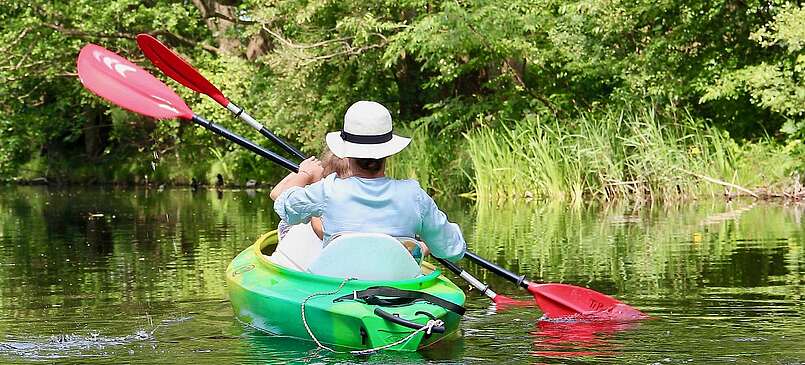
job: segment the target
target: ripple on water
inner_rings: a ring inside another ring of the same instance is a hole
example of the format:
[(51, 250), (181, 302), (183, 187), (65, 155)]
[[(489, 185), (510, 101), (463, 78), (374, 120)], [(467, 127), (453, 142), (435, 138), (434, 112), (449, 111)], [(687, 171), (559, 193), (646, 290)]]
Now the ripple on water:
[(122, 348), (127, 353), (132, 346), (156, 346), (156, 339), (152, 333), (141, 329), (130, 335), (124, 336), (106, 336), (94, 332), (86, 335), (72, 334), (64, 334), (45, 337), (24, 337), (6, 336), (5, 341), (0, 342), (0, 354), (13, 358), (15, 357), (23, 359), (38, 360), (56, 359), (74, 357), (106, 357)]

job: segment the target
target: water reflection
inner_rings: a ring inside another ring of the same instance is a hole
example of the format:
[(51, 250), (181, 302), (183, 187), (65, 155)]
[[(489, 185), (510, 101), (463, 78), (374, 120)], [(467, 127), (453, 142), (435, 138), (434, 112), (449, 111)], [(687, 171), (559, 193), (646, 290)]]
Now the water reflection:
[[(81, 362), (92, 356), (114, 363), (223, 363), (285, 363), (307, 358), (314, 363), (633, 363), (649, 364), (798, 363), (805, 361), (805, 290), (805, 258), (801, 205), (742, 202), (702, 202), (680, 205), (634, 207), (627, 205), (571, 207), (559, 204), (467, 205), (453, 198), (438, 202), (461, 225), (473, 251), (538, 282), (569, 283), (609, 294), (659, 319), (637, 324), (572, 324), (538, 322), (542, 314), (535, 306), (499, 310), (475, 290), (468, 293), (468, 311), (462, 324), (463, 337), (416, 354), (383, 353), (365, 359), (336, 354), (312, 353), (312, 343), (254, 332), (234, 320), (222, 277), (228, 261), (260, 235), (277, 225), (265, 191), (69, 189), (0, 187), (0, 363), (56, 356), (60, 362)], [(534, 300), (525, 292), (467, 262), (460, 265), (500, 293), (519, 300)], [(141, 330), (151, 335), (144, 340), (137, 337)]]
[(610, 340), (616, 333), (629, 330), (634, 330), (641, 324), (637, 322), (593, 321), (573, 322), (538, 321), (532, 334), (533, 340), (533, 353), (538, 356), (557, 358), (592, 357), (616, 357), (623, 345)]

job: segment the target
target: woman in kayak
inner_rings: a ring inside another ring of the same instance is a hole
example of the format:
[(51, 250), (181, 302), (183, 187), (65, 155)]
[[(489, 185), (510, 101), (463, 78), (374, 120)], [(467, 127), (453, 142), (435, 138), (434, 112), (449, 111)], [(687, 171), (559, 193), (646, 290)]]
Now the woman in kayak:
[[(318, 181), (331, 174), (335, 174), (336, 178), (343, 179), (349, 177), (349, 168), (347, 160), (335, 156), (329, 149), (325, 148), (320, 161), (322, 168), (322, 176), (315, 176), (313, 182)], [(297, 173), (290, 173), (273, 188), (270, 193), (270, 197), (275, 201), (281, 192), (288, 188), (288, 183)], [(312, 217), (310, 221), (313, 230), (320, 240), (323, 238), (323, 229), (320, 217)], [(286, 221), (280, 220), (277, 229), (280, 241), (292, 227)]]
[(415, 180), (395, 180), (385, 176), (385, 158), (401, 151), (410, 143), (410, 139), (392, 134), (392, 122), (390, 112), (378, 102), (360, 101), (352, 105), (345, 114), (343, 131), (326, 134), (327, 145), (334, 155), (347, 160), (351, 176), (345, 179), (341, 179), (332, 174), (318, 181), (317, 176), (322, 176), (322, 163), (315, 158), (309, 158), (300, 164), (298, 173), (289, 175), (285, 184), (271, 197), (275, 199), (274, 208), (281, 219), (292, 225), (309, 222), (313, 217), (320, 217), (323, 225), (323, 238), (325, 242), (338, 232), (360, 232), (383, 233), (396, 237), (418, 237), (425, 241), (432, 255), (452, 261), (461, 259), (467, 247), (458, 225), (448, 221), (446, 216)]

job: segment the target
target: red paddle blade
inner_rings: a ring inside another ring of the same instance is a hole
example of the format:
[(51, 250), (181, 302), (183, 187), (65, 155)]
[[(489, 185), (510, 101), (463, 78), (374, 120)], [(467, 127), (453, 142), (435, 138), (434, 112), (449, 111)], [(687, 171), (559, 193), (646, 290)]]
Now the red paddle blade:
[(225, 108), (229, 103), (220, 90), (211, 83), (186, 61), (158, 40), (150, 35), (146, 34), (139, 34), (136, 38), (138, 45), (143, 52), (152, 62), (157, 67), (166, 75), (187, 87), (197, 92), (208, 95)]
[(505, 309), (509, 307), (515, 307), (532, 306), (534, 305), (533, 301), (518, 300), (507, 297), (503, 295), (497, 294), (492, 300), (496, 305), (500, 309)]
[(113, 52), (94, 44), (86, 44), (79, 53), (77, 64), (79, 78), (82, 84), (88, 89), (99, 96), (119, 106), (139, 114), (159, 119), (171, 119), (176, 118), (189, 119), (193, 118), (193, 113), (183, 100), (162, 82), (138, 66)]
[(564, 284), (529, 284), (528, 289), (534, 297), (538, 305), (543, 311), (547, 317), (553, 319), (558, 318), (573, 317), (588, 320), (611, 320), (618, 321), (650, 318), (638, 310), (611, 297), (587, 288)]

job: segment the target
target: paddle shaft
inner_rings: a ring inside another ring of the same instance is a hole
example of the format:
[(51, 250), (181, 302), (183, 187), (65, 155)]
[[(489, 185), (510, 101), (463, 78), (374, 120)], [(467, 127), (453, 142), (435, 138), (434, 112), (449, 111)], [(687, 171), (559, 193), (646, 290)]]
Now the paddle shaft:
[(149, 34), (140, 34), (136, 37), (138, 45), (146, 56), (158, 68), (169, 77), (194, 91), (207, 95), (262, 134), (288, 152), (303, 160), (307, 157), (301, 152), (268, 130), (247, 113), (239, 106), (229, 101), (218, 88), (214, 85), (189, 63), (158, 40)]
[(486, 260), (474, 253), (469, 251), (465, 251), (465, 256), (472, 261), (490, 271), (522, 287), (527, 289), (530, 282), (526, 280), (524, 274), (523, 276), (519, 276), (514, 273), (507, 270), (493, 263)]
[(278, 164), (279, 165), (293, 172), (298, 172), (298, 165), (279, 155), (258, 145), (247, 139), (213, 122), (207, 120), (197, 115), (193, 115), (192, 121), (213, 132), (241, 146), (258, 155)]
[(257, 121), (241, 107), (231, 102), (229, 102), (225, 107), (237, 117), (244, 121), (261, 134), (288, 152), (303, 160), (307, 158), (301, 151), (292, 146), (284, 140), (270, 131), (263, 125)]
[(466, 281), (471, 285), (493, 300), (498, 296), (495, 292), (491, 290), (487, 284), (483, 283), (479, 280), (455, 264), (447, 260), (439, 258), (434, 257), (439, 263), (446, 267), (451, 271), (459, 276)]

